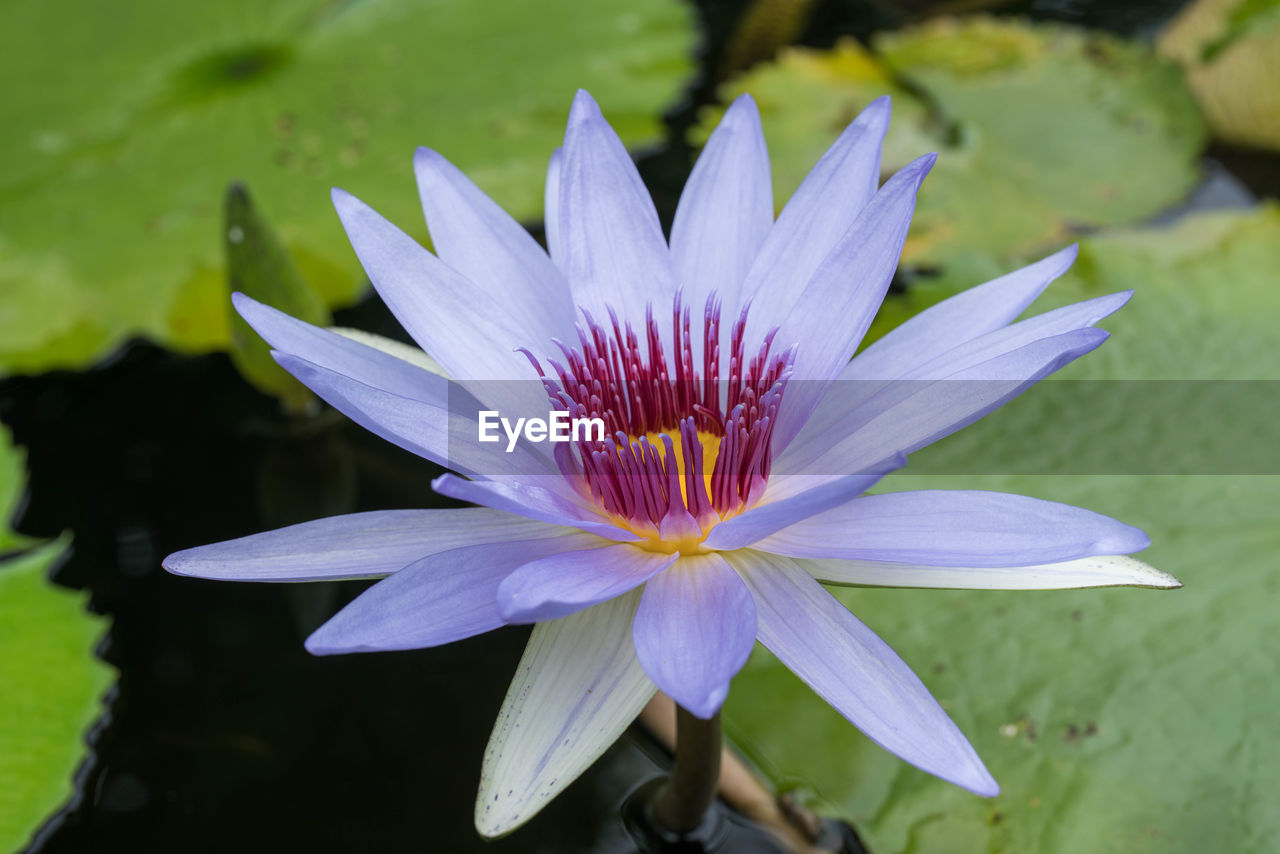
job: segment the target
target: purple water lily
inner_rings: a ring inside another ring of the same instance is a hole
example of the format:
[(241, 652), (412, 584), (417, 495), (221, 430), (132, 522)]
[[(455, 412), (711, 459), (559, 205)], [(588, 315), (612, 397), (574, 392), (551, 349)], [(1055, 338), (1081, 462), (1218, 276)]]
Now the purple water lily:
[[(237, 310), (273, 346), (278, 362), (335, 408), (394, 444), (464, 474), (439, 477), (434, 489), (480, 508), (368, 512), (326, 519), (172, 554), (165, 568), (183, 575), (254, 582), (384, 577), (314, 633), (306, 645), (316, 655), (431, 647), (514, 623), (537, 623), (496, 723), (484, 760), (475, 824), (487, 837), (506, 833), (531, 817), (617, 739), (658, 689), (699, 718), (715, 716), (757, 639), (876, 743), (918, 767), (983, 796), (999, 788), (965, 738), (902, 660), (819, 583), (916, 587), (1033, 589), (1123, 585), (1176, 587), (1177, 580), (1126, 555), (1150, 544), (1142, 531), (1090, 511), (1015, 495), (968, 490), (865, 494), (906, 455), (982, 417), (1108, 337), (1094, 325), (1129, 299), (1123, 292), (1014, 321), (1075, 258), (1074, 247), (933, 306), (852, 358), (886, 291), (905, 241), (917, 191), (935, 156), (920, 157), (879, 186), (881, 142), (890, 116), (887, 97), (872, 103), (831, 146), (775, 220), (767, 154), (754, 102), (744, 95), (731, 106), (697, 162), (679, 203), (669, 242), (631, 159), (589, 95), (577, 94), (562, 148), (552, 156), (546, 195), (547, 251), (439, 154), (422, 148), (414, 163), (435, 256), (352, 196), (335, 189), (333, 199), (357, 255), (379, 293), (423, 351), (365, 334), (316, 328), (237, 294)], [(456, 426), (459, 399), (497, 411), (559, 410), (605, 422), (608, 434), (555, 447), (524, 444), (517, 453), (465, 440)]]

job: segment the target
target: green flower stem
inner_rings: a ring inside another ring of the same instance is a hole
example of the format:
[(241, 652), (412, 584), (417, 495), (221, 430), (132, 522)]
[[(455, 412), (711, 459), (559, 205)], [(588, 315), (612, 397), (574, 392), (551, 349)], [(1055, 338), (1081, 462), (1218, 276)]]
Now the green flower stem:
[(654, 798), (652, 812), (654, 821), (665, 830), (678, 834), (686, 834), (697, 828), (715, 798), (719, 780), (722, 748), (721, 723), (719, 713), (709, 720), (700, 719), (681, 707), (677, 706), (675, 762), (673, 772)]

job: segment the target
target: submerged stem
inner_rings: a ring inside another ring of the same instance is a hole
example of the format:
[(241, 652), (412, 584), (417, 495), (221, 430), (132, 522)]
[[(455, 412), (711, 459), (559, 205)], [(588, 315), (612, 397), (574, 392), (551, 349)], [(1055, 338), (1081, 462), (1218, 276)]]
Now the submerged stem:
[(675, 761), (672, 773), (655, 797), (653, 804), (653, 819), (664, 829), (677, 834), (686, 834), (697, 828), (715, 798), (720, 775), (721, 745), (721, 725), (719, 712), (709, 720), (702, 720), (678, 705), (676, 715), (677, 721)]

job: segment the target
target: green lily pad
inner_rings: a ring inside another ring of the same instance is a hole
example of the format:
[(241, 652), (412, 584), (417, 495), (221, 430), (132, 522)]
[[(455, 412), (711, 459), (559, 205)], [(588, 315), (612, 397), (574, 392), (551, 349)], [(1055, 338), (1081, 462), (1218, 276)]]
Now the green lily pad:
[[(836, 133), (876, 95), (891, 94), (896, 112), (885, 144), (884, 165), (890, 172), (929, 150), (941, 152), (938, 162), (925, 184), (905, 252), (907, 263), (925, 266), (968, 260), (973, 256), (1015, 259), (1061, 243), (1082, 228), (1139, 221), (1179, 201), (1198, 181), (1197, 155), (1204, 143), (1203, 123), (1176, 66), (1154, 59), (1145, 48), (1107, 35), (1056, 24), (1035, 24), (978, 16), (934, 21), (874, 38), (874, 54), (848, 40), (829, 51), (798, 49), (785, 52), (778, 61), (734, 80), (724, 97), (746, 91), (758, 96), (772, 157), (777, 198), (785, 201)], [(709, 113), (702, 124), (704, 133), (717, 117)]]
[(8, 82), (0, 113), (0, 287), (6, 295), (0, 314), (0, 370), (29, 371), (85, 364), (128, 335), (143, 334), (184, 350), (223, 348), (230, 337), (221, 249), (220, 199), (229, 180), (243, 180), (270, 214), (302, 273), (329, 306), (353, 300), (365, 281), (328, 201), (329, 186), (347, 187), (419, 237), (426, 237), (410, 169), (413, 149), (426, 143), (450, 158), (519, 219), (540, 218), (546, 160), (560, 140), (574, 89), (590, 88), (628, 145), (641, 145), (660, 138), (660, 109), (674, 101), (689, 70), (694, 36), (690, 11), (676, 0), (584, 5), (573, 1), (475, 3), (454, 0), (335, 3), (324, 0), (179, 4), (145, 0), (122, 10), (85, 0), (56, 4), (23, 0), (8, 7), (0, 41), (0, 75)]
[[(23, 849), (36, 829), (73, 794), (72, 778), (84, 752), (84, 733), (100, 713), (100, 698), (114, 679), (114, 672), (93, 653), (105, 629), (105, 619), (85, 612), (85, 595), (54, 586), (46, 578), (51, 565), (65, 549), (64, 541), (41, 546), (0, 563), (0, 712), (0, 853)], [(20, 487), (21, 457), (9, 443), (8, 435), (0, 430), (0, 508), (8, 512)], [(3, 525), (0, 534), (11, 544), (18, 543)]]
[[(1154, 544), (1141, 558), (1181, 578), (1186, 588), (1167, 592), (1121, 589), (1045, 592), (844, 589), (836, 593), (911, 664), (973, 743), (1004, 790), (996, 799), (982, 799), (917, 771), (873, 745), (768, 655), (759, 651), (732, 690), (726, 714), (729, 729), (773, 778), (808, 793), (817, 807), (853, 820), (877, 854), (893, 852), (1264, 852), (1280, 832), (1273, 794), (1280, 788), (1280, 741), (1271, 725), (1280, 697), (1272, 650), (1280, 552), (1280, 475), (1063, 475), (1091, 453), (1101, 467), (1109, 455), (1073, 438), (1101, 421), (1097, 441), (1146, 442), (1175, 456), (1194, 451), (1194, 431), (1213, 429), (1212, 413), (1187, 412), (1189, 422), (1156, 428), (1116, 394), (1067, 405), (1074, 383), (1046, 382), (993, 415), (913, 457), (909, 470), (886, 481), (884, 489), (971, 488), (1017, 492), (1089, 507), (1145, 528)], [(1274, 355), (1274, 318), (1280, 315), (1280, 295), (1269, 280), (1280, 262), (1280, 209), (1191, 216), (1174, 225), (1086, 240), (1075, 273), (1052, 287), (1043, 307), (1132, 286), (1139, 290), (1130, 305), (1104, 323), (1114, 337), (1065, 373), (1080, 379), (1280, 379)], [(981, 474), (1005, 470), (1008, 455), (1031, 461), (1035, 474)], [(1260, 412), (1274, 418), (1278, 401), (1273, 394), (1255, 401)], [(961, 468), (966, 474), (911, 474)]]

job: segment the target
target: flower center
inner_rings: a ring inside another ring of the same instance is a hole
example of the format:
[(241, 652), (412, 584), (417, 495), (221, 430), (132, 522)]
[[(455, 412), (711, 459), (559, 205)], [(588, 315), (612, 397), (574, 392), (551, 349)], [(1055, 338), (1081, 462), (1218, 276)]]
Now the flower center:
[(720, 521), (740, 513), (760, 499), (770, 473), (772, 432), (795, 352), (771, 353), (774, 334), (768, 334), (754, 358), (745, 358), (743, 336), (747, 314), (745, 309), (731, 331), (727, 355), (720, 348), (720, 306), (714, 295), (708, 299), (703, 316), (701, 365), (695, 365), (691, 313), (677, 294), (672, 308), (673, 354), (668, 362), (652, 306), (646, 314), (644, 345), (630, 324), (621, 325), (611, 309), (607, 328), (584, 311), (574, 349), (557, 341), (564, 362), (548, 359), (551, 375), (527, 352), (554, 405), (574, 418), (600, 418), (607, 425), (604, 441), (581, 440), (568, 445), (556, 456), (561, 471), (607, 514), (642, 538), (644, 547), (661, 552), (699, 553), (708, 531)]

